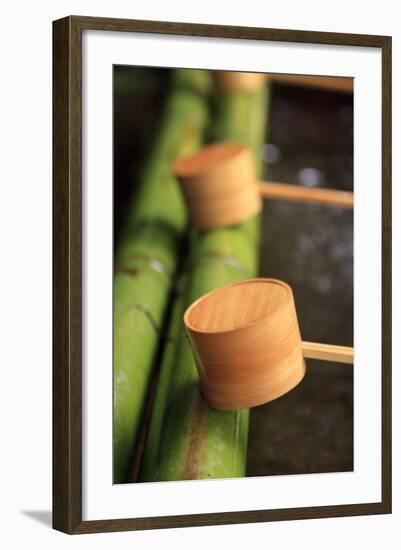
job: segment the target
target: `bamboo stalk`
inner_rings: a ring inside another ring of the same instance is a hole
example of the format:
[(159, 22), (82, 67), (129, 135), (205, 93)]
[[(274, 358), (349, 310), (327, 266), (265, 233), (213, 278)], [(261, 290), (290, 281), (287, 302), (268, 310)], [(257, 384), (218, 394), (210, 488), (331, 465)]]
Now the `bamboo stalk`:
[[(185, 333), (182, 319), (184, 311), (188, 305), (205, 293), (217, 287), (255, 275), (258, 261), (259, 219), (254, 217), (241, 225), (193, 234), (191, 253), (181, 282), (182, 294), (174, 309), (174, 320), (170, 328), (170, 339), (164, 356), (140, 474), (140, 481), (150, 481), (239, 477), (245, 474), (249, 411), (218, 411), (209, 407), (202, 399), (199, 390), (198, 376), (191, 349)], [(236, 141), (247, 145), (252, 149), (259, 172), (261, 167), (260, 153), (265, 131), (267, 104), (266, 88), (255, 92), (228, 92), (223, 95), (217, 105), (214, 138), (218, 140)]]
[(263, 198), (292, 201), (305, 203), (344, 207), (345, 208), (353, 208), (354, 202), (354, 196), (353, 192), (321, 188), (312, 188), (296, 185), (271, 182), (263, 182), (260, 186), (260, 193)]
[(354, 360), (354, 349), (351, 347), (342, 346), (302, 341), (302, 349), (304, 358), (314, 359), (347, 364), (353, 364)]
[(131, 205), (115, 258), (114, 293), (114, 418), (113, 441), (114, 483), (126, 481), (135, 446), (135, 442), (159, 339), (159, 330), (162, 323), (178, 258), (180, 245), (186, 226), (186, 212), (176, 180), (171, 174), (170, 167), (172, 161), (195, 151), (201, 144), (208, 116), (206, 95), (211, 81), (205, 71), (178, 70), (175, 74), (173, 86), (168, 96), (161, 124), (152, 150), (146, 164), (139, 191), (135, 203)]

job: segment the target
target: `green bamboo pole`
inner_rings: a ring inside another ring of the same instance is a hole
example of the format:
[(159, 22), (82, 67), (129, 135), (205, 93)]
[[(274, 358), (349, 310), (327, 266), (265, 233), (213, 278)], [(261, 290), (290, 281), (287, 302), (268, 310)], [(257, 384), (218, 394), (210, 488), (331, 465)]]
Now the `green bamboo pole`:
[(139, 192), (129, 212), (115, 258), (114, 293), (114, 422), (113, 437), (114, 483), (126, 481), (135, 446), (135, 442), (159, 339), (159, 329), (162, 323), (178, 259), (179, 251), (186, 224), (186, 211), (177, 181), (171, 174), (171, 161), (195, 151), (201, 144), (208, 117), (208, 101), (206, 97), (210, 84), (210, 78), (206, 71), (179, 70), (175, 72), (172, 88), (168, 95), (162, 120), (153, 148), (146, 163)]
[[(139, 480), (146, 481), (240, 477), (245, 474), (249, 411), (218, 411), (209, 407), (200, 396), (197, 373), (190, 347), (184, 331), (182, 318), (185, 308), (198, 297), (217, 287), (256, 275), (258, 262), (259, 216), (243, 224), (193, 235), (191, 253), (179, 285), (183, 292), (175, 304), (169, 338), (165, 351), (144, 453)], [(255, 164), (259, 172), (261, 168), (261, 147), (264, 138), (267, 108), (267, 90), (256, 92), (227, 93), (218, 100), (213, 131), (215, 140), (234, 141), (248, 145), (254, 153)]]

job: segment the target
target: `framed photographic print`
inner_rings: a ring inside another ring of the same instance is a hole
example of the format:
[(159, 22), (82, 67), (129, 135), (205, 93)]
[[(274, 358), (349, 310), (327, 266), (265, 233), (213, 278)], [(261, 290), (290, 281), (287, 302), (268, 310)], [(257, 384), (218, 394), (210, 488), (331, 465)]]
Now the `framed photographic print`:
[(53, 527), (69, 534), (391, 513), (391, 37), (98, 18), (72, 16), (53, 22), (53, 299)]

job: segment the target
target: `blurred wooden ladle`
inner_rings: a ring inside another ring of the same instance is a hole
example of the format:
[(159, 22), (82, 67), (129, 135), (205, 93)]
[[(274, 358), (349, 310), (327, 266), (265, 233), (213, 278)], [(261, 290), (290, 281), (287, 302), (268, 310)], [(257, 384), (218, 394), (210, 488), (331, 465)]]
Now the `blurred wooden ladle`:
[(303, 379), (305, 372), (304, 357), (338, 362), (353, 363), (353, 348), (306, 342), (302, 342), (298, 324), (293, 294), (289, 285), (279, 280), (258, 278), (242, 281), (217, 289), (203, 296), (189, 306), (184, 315), (184, 322), (191, 344), (199, 375), (202, 393), (207, 402), (216, 409), (231, 410), (253, 407), (274, 400), (294, 388)]
[(221, 93), (252, 92), (256, 92), (264, 87), (268, 81), (276, 83), (305, 88), (312, 88), (340, 93), (353, 94), (353, 78), (328, 76), (270, 73), (260, 73), (229, 71), (214, 71), (213, 74), (217, 90)]
[(353, 208), (353, 193), (344, 191), (319, 188), (310, 188), (296, 185), (268, 182), (258, 182), (251, 153), (248, 148), (240, 144), (223, 142), (206, 146), (193, 155), (175, 162), (172, 167), (174, 174), (178, 177), (188, 209), (192, 225), (199, 229), (209, 229), (236, 224), (244, 221), (261, 210), (262, 203), (261, 198), (266, 198), (329, 205), (349, 208)]

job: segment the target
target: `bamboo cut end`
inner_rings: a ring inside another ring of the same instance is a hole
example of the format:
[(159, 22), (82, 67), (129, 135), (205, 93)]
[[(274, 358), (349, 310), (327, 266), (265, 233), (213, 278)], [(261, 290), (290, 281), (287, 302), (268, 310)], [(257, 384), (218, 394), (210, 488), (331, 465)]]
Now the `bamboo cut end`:
[(253, 407), (274, 400), (294, 388), (304, 378), (305, 370), (301, 339), (292, 291), (286, 283), (273, 279), (250, 279), (212, 291), (194, 302), (184, 313), (184, 322), (192, 347), (199, 374), (202, 393), (207, 402), (217, 409), (230, 410)]
[(264, 73), (241, 72), (233, 71), (216, 71), (214, 74), (217, 90), (221, 93), (230, 92), (244, 92), (249, 91), (249, 92), (261, 90), (265, 85), (267, 77)]
[(207, 294), (192, 304), (187, 310), (185, 316), (185, 323), (191, 330), (201, 333), (218, 333), (236, 330), (250, 325), (271, 316), (280, 311), (290, 299), (291, 290), (287, 284), (277, 280), (271, 279), (253, 279), (227, 286)]
[(177, 177), (186, 178), (199, 176), (224, 164), (231, 161), (245, 149), (245, 147), (236, 143), (223, 142), (205, 146), (193, 155), (177, 161), (173, 164), (173, 172)]
[(199, 229), (212, 229), (240, 223), (261, 211), (262, 204), (252, 157), (250, 152), (245, 146), (234, 143), (216, 143), (205, 147), (193, 155), (175, 162), (172, 167), (174, 173), (179, 179), (181, 187), (188, 209), (190, 220), (193, 226)]

